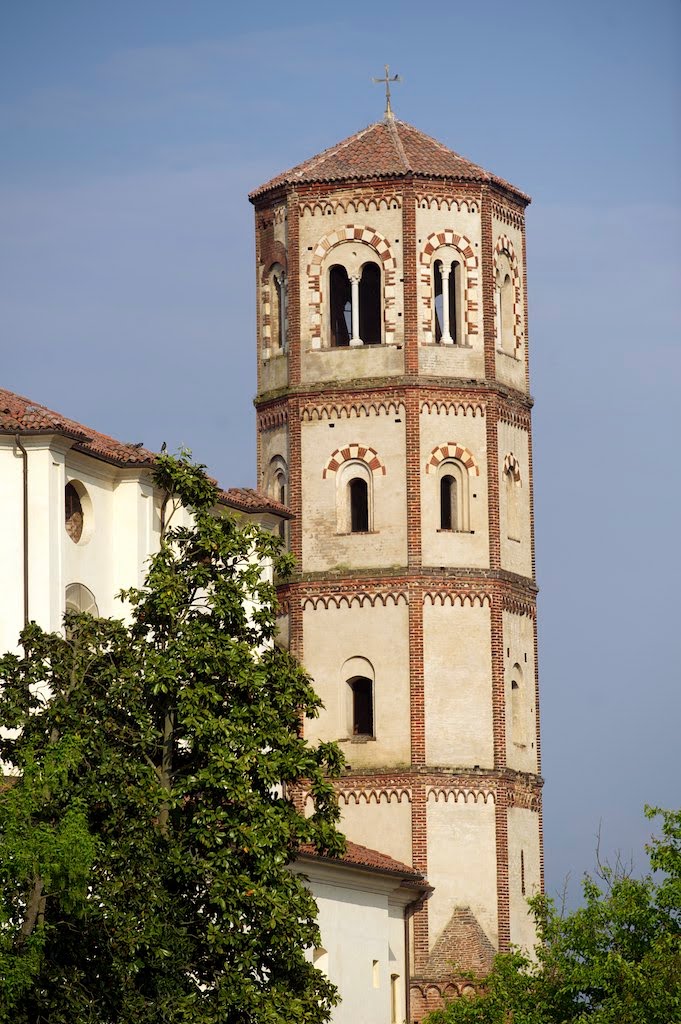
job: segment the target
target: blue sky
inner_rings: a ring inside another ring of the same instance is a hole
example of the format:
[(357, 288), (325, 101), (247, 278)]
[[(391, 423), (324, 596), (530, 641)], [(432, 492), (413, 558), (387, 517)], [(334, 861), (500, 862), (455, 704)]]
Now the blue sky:
[(642, 814), (643, 803), (679, 806), (679, 540), (678, 400), (680, 373), (681, 97), (681, 6), (672, 0), (487, 3), (472, 5), (258, 3), (72, 0), (23, 0), (0, 10), (0, 321), (2, 328), (2, 384), (123, 440), (188, 445), (226, 485), (254, 484), (254, 339), (252, 210), (245, 194), (264, 180), (382, 117), (383, 93), (369, 81), (388, 62), (404, 79), (392, 92), (397, 115), (532, 194), (528, 217), (530, 332), (534, 421), (547, 882), (549, 892), (593, 867), (596, 831), (602, 830), (601, 851), (643, 864), (641, 849), (650, 829)]

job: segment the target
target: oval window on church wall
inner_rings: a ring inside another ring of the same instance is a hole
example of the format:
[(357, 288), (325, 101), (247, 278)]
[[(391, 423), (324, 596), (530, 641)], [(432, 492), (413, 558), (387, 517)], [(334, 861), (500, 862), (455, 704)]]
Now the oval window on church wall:
[(64, 492), (64, 523), (66, 532), (72, 541), (77, 544), (87, 542), (92, 534), (93, 520), (92, 503), (85, 487), (80, 481), (74, 480), (66, 484)]
[(74, 543), (78, 543), (82, 537), (84, 520), (83, 509), (80, 497), (73, 483), (68, 483), (65, 488), (65, 528), (68, 535)]

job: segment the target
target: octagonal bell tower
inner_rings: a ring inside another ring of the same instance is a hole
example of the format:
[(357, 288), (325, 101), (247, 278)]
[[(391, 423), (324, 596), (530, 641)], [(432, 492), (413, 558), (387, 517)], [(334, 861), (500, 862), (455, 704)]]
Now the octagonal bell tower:
[(452, 965), (484, 972), (495, 950), (534, 941), (525, 898), (543, 886), (530, 413), (527, 332), (524, 213), (529, 197), (391, 115), (254, 190), (258, 312), (258, 483), (294, 511), (288, 542), (297, 562), (296, 576), (280, 591), (283, 630), (313, 679), (326, 709), (306, 729), (311, 740), (339, 740), (350, 765), (338, 788), (347, 837), (412, 864), (425, 873), (435, 892), (413, 918), (411, 930), (412, 983), (411, 1018), (416, 1020), (452, 980)]

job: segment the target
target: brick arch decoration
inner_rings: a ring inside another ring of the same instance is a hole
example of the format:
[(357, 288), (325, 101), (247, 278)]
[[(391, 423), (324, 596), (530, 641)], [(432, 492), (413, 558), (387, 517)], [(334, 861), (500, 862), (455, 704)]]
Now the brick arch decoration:
[[(498, 259), (504, 252), (508, 256), (513, 276), (513, 327), (515, 343), (515, 358), (518, 358), (523, 339), (522, 326), (521, 282), (518, 259), (512, 242), (506, 235), (501, 235), (497, 240), (494, 250), (494, 261), (495, 281), (498, 264)], [(495, 310), (495, 342), (497, 348), (501, 348), (501, 340), (499, 333), (498, 315)]]
[(444, 459), (455, 459), (460, 462), (467, 468), (469, 475), (479, 476), (480, 472), (479, 467), (473, 455), (469, 449), (456, 442), (448, 442), (444, 445), (440, 445), (433, 449), (426, 464), (426, 473), (436, 469)]
[(268, 276), (273, 266), (278, 263), (282, 266), (286, 273), (288, 269), (287, 249), (281, 241), (274, 241), (268, 248), (268, 257), (262, 265), (261, 280), (263, 284), (267, 283)]
[(325, 480), (329, 474), (336, 473), (342, 464), (350, 460), (364, 461), (372, 472), (386, 475), (386, 468), (375, 449), (369, 446), (353, 443), (333, 452), (326, 464), (322, 476)]
[(469, 239), (448, 228), (439, 232), (431, 233), (424, 243), (419, 256), (423, 316), (422, 323), (424, 344), (432, 344), (434, 340), (432, 322), (433, 295), (432, 262), (434, 253), (443, 246), (450, 246), (458, 251), (462, 258), (464, 269), (463, 292), (464, 320), (465, 337), (468, 338), (479, 333), (477, 318), (479, 304), (475, 295), (478, 285), (478, 261), (473, 245)]
[(396, 322), (395, 297), (396, 273), (397, 263), (389, 242), (386, 238), (372, 227), (348, 225), (344, 228), (336, 230), (321, 238), (315, 247), (307, 269), (309, 290), (311, 294), (309, 305), (309, 325), (313, 348), (321, 348), (323, 315), (322, 265), (330, 251), (336, 246), (344, 242), (357, 241), (369, 245), (379, 258), (383, 271), (384, 338), (386, 344), (394, 343)]
[(510, 473), (517, 484), (521, 482), (520, 464), (516, 456), (511, 451), (505, 455), (503, 469), (504, 474)]
[(373, 607), (381, 607), (409, 605), (407, 593), (401, 592), (382, 594), (369, 594), (361, 591), (360, 593), (337, 594), (329, 594), (316, 597), (305, 597), (302, 602), (302, 610), (333, 609), (350, 608), (354, 606), (362, 608), (366, 606)]

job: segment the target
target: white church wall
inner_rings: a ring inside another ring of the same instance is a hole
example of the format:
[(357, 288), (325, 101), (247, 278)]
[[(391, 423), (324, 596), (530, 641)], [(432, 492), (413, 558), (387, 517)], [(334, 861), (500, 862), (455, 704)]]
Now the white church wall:
[[(348, 870), (342, 866), (317, 863), (307, 859), (292, 866), (292, 870), (307, 876), (309, 887), (318, 905), (322, 947), (308, 952), (308, 958), (322, 968), (333, 983), (338, 986), (343, 1001), (333, 1011), (331, 1024), (401, 1024), (406, 1014), (405, 980), (404, 905), (410, 897), (396, 898), (399, 881), (378, 875)], [(392, 1017), (391, 988), (395, 988), (399, 1002), (399, 1015)]]

